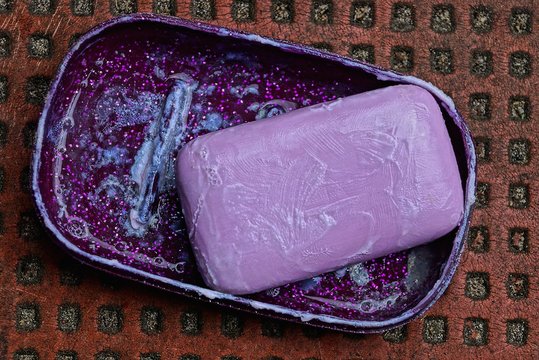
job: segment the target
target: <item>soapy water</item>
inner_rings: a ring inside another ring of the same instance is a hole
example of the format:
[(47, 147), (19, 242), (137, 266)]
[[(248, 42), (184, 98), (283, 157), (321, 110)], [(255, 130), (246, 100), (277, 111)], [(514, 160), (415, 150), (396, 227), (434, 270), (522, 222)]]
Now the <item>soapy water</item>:
[[(109, 254), (122, 263), (150, 271), (156, 266), (167, 276), (197, 283), (196, 270), (189, 248), (188, 237), (175, 191), (174, 176), (174, 154), (181, 144), (206, 133), (250, 121), (267, 119), (301, 107), (331, 100), (352, 92), (337, 81), (325, 85), (314, 80), (300, 81), (290, 73), (286, 66), (276, 63), (263, 74), (258, 57), (240, 52), (174, 57), (170, 50), (153, 48), (151, 55), (141, 54), (139, 71), (134, 72), (126, 65), (130, 56), (129, 49), (137, 47), (132, 43), (123, 50), (98, 56), (96, 61), (86, 63), (76, 88), (69, 93), (62, 106), (63, 117), (48, 129), (47, 139), (53, 144), (52, 163), (56, 216), (64, 232), (77, 239), (86, 250), (97, 255)], [(343, 316), (356, 318), (358, 312), (368, 315), (390, 310), (400, 301), (408, 301), (403, 295), (407, 264), (407, 254), (398, 252), (382, 260), (367, 262), (361, 266), (347, 267), (300, 282), (283, 286), (249, 296), (255, 299), (300, 310), (331, 314), (336, 312)], [(174, 74), (188, 74), (197, 85), (186, 85), (187, 79), (169, 78)], [(331, 215), (316, 220), (322, 228), (332, 226)], [(219, 172), (207, 169), (214, 184), (219, 185)], [(373, 299), (373, 303), (362, 303), (366, 299)], [(174, 63), (165, 59), (175, 58)]]
[(336, 300), (329, 298), (315, 296), (305, 295), (306, 298), (320, 302), (324, 304), (339, 308), (357, 310), (367, 314), (375, 313), (375, 312), (389, 308), (394, 305), (400, 294), (392, 294), (385, 298), (378, 300), (371, 298), (357, 302)]
[[(215, 85), (198, 86), (198, 82), (185, 73), (171, 75), (164, 81), (173, 82), (170, 92), (165, 96), (145, 91), (137, 94), (132, 94), (126, 88), (119, 86), (110, 87), (96, 100), (93, 133), (82, 133), (79, 138), (87, 147), (88, 169), (93, 170), (130, 165), (130, 179), (120, 178), (112, 174), (102, 179), (89, 195), (88, 200), (97, 208), (107, 209), (108, 214), (119, 217), (125, 235), (142, 239), (148, 232), (156, 229), (162, 216), (160, 204), (161, 195), (175, 191), (174, 174), (174, 154), (186, 141), (188, 125), (190, 134), (200, 134), (217, 130), (228, 125), (222, 115), (201, 104), (215, 89)], [(55, 177), (56, 198), (60, 208), (58, 212), (59, 218), (67, 216), (71, 219), (66, 229), (73, 236), (80, 238), (89, 237), (106, 249), (105, 243), (95, 238), (88, 229), (88, 224), (80, 218), (69, 215), (64, 197), (71, 192), (66, 184), (60, 184), (64, 163), (68, 133), (76, 125), (75, 114), (82, 89), (88, 85), (88, 76), (72, 98), (65, 116), (59, 125), (49, 130), (48, 138), (55, 141), (59, 154), (56, 158)], [(145, 138), (141, 141), (133, 162), (129, 154), (129, 147), (116, 144), (109, 147), (99, 146), (98, 142), (112, 144), (117, 143), (116, 133), (136, 126), (143, 126), (147, 129)], [(260, 106), (255, 101), (253, 110), (261, 108), (257, 115), (258, 118), (274, 116), (276, 112), (271, 108), (277, 108), (281, 114), (297, 107), (294, 103), (284, 100), (268, 101)], [(235, 97), (241, 99), (252, 94), (258, 95), (258, 84), (253, 84), (243, 87), (238, 85), (229, 92)], [(120, 199), (131, 208), (127, 217), (125, 208), (108, 206)], [(208, 175), (214, 185), (220, 180), (214, 169), (208, 169)], [(194, 91), (199, 95), (199, 102), (191, 107)], [(163, 76), (163, 71), (156, 66), (155, 71), (159, 78)], [(85, 223), (86, 232), (81, 232), (81, 223)], [(81, 176), (87, 178), (85, 171)]]
[[(103, 116), (116, 118), (116, 122), (106, 128), (111, 132), (123, 127), (144, 124), (148, 130), (131, 166), (130, 177), (131, 187), (112, 174), (103, 180), (89, 198), (96, 202), (106, 199), (112, 200), (122, 196), (131, 206), (130, 214), (123, 224), (126, 235), (142, 238), (149, 229), (156, 229), (162, 214), (159, 206), (160, 194), (174, 190), (173, 153), (186, 142), (189, 109), (194, 110), (191, 105), (193, 92), (197, 91), (198, 82), (185, 74), (180, 74), (172, 78), (174, 83), (162, 106), (162, 113), (158, 113), (155, 108), (159, 103), (154, 96), (142, 95), (146, 100), (139, 102), (143, 106), (138, 117), (136, 109), (120, 106), (117, 113), (101, 111), (98, 116), (98, 126), (103, 126)], [(385, 298), (382, 291), (362, 295), (369, 299), (357, 302), (357, 293), (349, 300), (310, 295), (319, 293), (328, 274), (299, 282), (297, 285), (306, 298), (321, 303), (325, 307), (331, 307), (370, 314), (390, 308), (394, 305), (399, 297), (398, 291), (390, 293)], [(90, 232), (88, 224), (80, 218), (70, 217), (68, 231), (74, 237), (92, 239), (94, 243), (106, 249), (132, 256), (139, 261), (145, 261), (151, 264), (177, 271), (184, 271), (184, 262), (171, 263), (161, 256), (152, 258), (133, 252), (125, 242), (113, 245), (99, 239)], [(252, 103), (247, 109), (256, 112), (255, 120), (262, 120), (286, 113), (297, 108), (297, 104), (290, 101), (277, 99), (261, 103)], [(94, 167), (99, 168), (111, 165), (123, 165), (127, 162), (128, 152), (127, 147), (113, 146), (109, 148), (96, 147), (96, 160)], [(343, 283), (349, 281), (359, 287), (366, 287), (371, 280), (368, 271), (363, 264), (348, 266), (329, 274)], [(223, 127), (225, 121), (218, 112), (210, 112), (205, 115), (192, 132), (215, 131)], [(211, 185), (219, 185), (219, 175), (215, 169), (207, 168)], [(265, 292), (266, 296), (275, 297), (283, 293), (279, 287)], [(331, 216), (327, 216), (318, 220), (327, 227), (334, 225)], [(127, 104), (131, 105), (135, 102), (122, 95)], [(194, 112), (202, 110), (202, 106), (196, 106)], [(122, 213), (115, 210), (114, 215), (121, 217)], [(242, 91), (242, 97), (253, 91)], [(62, 134), (59, 138), (62, 145), (65, 140)]]
[(160, 95), (147, 92), (142, 92), (134, 96), (129, 94), (129, 90), (121, 86), (116, 86), (108, 89), (103, 93), (97, 103), (96, 110), (96, 131), (101, 132), (111, 132), (123, 127), (149, 123), (160, 116), (159, 106), (162, 100)]

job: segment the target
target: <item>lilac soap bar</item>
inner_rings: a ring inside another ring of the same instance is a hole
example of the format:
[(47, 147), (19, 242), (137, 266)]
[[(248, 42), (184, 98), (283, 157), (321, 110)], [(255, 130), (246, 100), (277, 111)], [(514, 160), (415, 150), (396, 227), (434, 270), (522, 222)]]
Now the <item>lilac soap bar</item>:
[(440, 108), (429, 92), (415, 85), (397, 85), (296, 110), (276, 117), (243, 124), (201, 136), (190, 142), (179, 151), (177, 159), (177, 184), (192, 246), (203, 278), (210, 287), (227, 293), (240, 294), (251, 293), (307, 278), (351, 264), (375, 258), (432, 241), (448, 233), (458, 225), (463, 212), (463, 190), (455, 156)]

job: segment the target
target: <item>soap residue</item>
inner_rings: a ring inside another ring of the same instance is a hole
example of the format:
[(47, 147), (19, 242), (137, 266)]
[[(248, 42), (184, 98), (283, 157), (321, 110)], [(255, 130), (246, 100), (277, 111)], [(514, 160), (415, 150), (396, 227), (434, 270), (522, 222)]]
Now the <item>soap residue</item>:
[(131, 174), (140, 191), (137, 203), (130, 213), (130, 223), (134, 230), (139, 230), (147, 225), (152, 215), (152, 208), (155, 204), (166, 180), (167, 168), (171, 173), (173, 168), (172, 161), (173, 151), (183, 142), (186, 135), (187, 120), (193, 92), (199, 84), (186, 73), (175, 74), (170, 77), (175, 83), (165, 102), (162, 114), (150, 125), (148, 135), (136, 157), (135, 162), (131, 170)]

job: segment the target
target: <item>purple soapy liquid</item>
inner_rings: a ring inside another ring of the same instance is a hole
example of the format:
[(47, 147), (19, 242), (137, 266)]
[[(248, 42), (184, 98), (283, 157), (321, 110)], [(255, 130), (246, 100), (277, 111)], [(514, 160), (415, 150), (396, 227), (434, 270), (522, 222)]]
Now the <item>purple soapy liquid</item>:
[[(114, 260), (142, 271), (202, 286), (190, 245), (174, 183), (174, 151), (162, 155), (158, 170), (138, 171), (137, 163), (144, 163), (142, 157), (152, 153), (151, 135), (161, 118), (168, 97), (176, 86), (166, 79), (175, 74), (187, 74), (197, 83), (192, 90), (185, 131), (175, 145), (209, 132), (276, 115), (280, 113), (372, 89), (377, 86), (374, 77), (354, 77), (345, 67), (322, 71), (319, 66), (288, 55), (278, 54), (241, 42), (216, 41), (215, 37), (190, 31), (180, 34), (167, 27), (141, 29), (121, 27), (92, 43), (91, 51), (83, 51), (72, 59), (59, 86), (63, 91), (53, 99), (46, 128), (39, 184), (51, 218), (62, 234), (87, 253)], [(398, 313), (417, 302), (432, 285), (447, 254), (441, 251), (439, 255), (428, 259), (432, 272), (416, 271), (425, 267), (423, 257), (406, 251), (249, 296), (254, 299), (316, 314), (327, 314), (349, 319), (376, 319)], [(136, 178), (153, 178), (150, 190), (158, 196), (144, 205), (142, 227), (133, 226), (131, 215), (134, 208), (140, 216), (141, 184)]]

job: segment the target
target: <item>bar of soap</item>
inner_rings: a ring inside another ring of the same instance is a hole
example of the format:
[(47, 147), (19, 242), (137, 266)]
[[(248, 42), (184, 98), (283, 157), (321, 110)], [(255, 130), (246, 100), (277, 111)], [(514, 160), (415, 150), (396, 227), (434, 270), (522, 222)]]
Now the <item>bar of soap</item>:
[(225, 129), (198, 137), (180, 150), (177, 159), (177, 184), (190, 238), (200, 271), (207, 285), (219, 291), (234, 294), (251, 293), (304, 279), (351, 264), (371, 259), (432, 241), (448, 233), (459, 224), (463, 211), (463, 191), (456, 159), (440, 108), (430, 93), (415, 85), (397, 85), (304, 108), (278, 116)]

